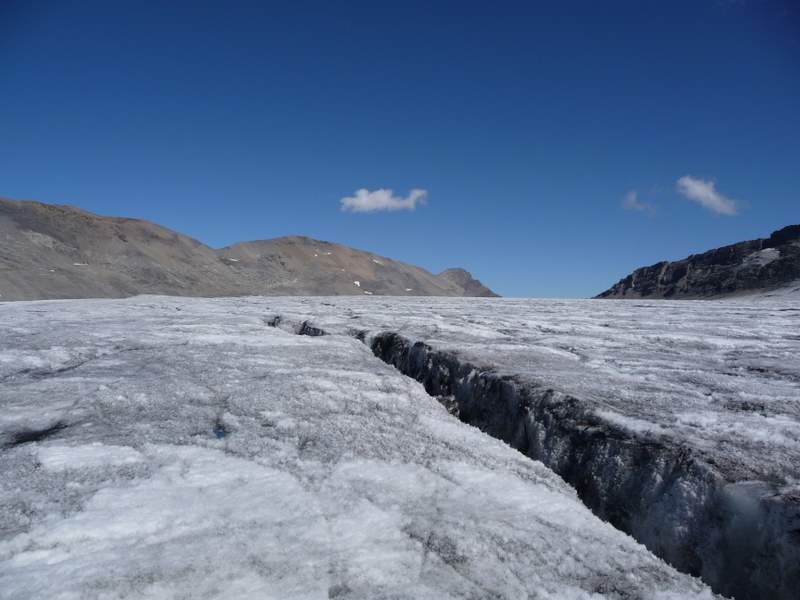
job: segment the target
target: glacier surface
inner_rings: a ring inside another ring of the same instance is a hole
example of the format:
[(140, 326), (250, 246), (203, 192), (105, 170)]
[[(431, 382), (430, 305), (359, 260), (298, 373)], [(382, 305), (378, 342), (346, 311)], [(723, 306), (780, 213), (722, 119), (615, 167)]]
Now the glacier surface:
[[(205, 299), (141, 297), (131, 299), (27, 302), (0, 305), (0, 537), (0, 598), (383, 598), (712, 598), (712, 592), (696, 578), (680, 573), (584, 506), (572, 486), (542, 464), (452, 417), (422, 386), (376, 358), (370, 349), (384, 332), (393, 332), (477, 371), (559, 397), (579, 399), (581, 414), (630, 440), (681, 450), (706, 467), (744, 531), (756, 528), (765, 492), (793, 519), (788, 499), (799, 498), (800, 464), (800, 303), (784, 300), (713, 302), (577, 301), (380, 298), (261, 298)], [(551, 462), (563, 456), (547, 446)]]
[(380, 299), (368, 306), (330, 300), (295, 313), (296, 307), (275, 306), (291, 319), (302, 316), (324, 330), (343, 332), (355, 327), (378, 356), (424, 383), (429, 392), (443, 397), (465, 420), (546, 464), (572, 484), (592, 511), (630, 534), (682, 571), (700, 576), (716, 590), (743, 600), (766, 598), (796, 600), (800, 580), (800, 301), (790, 296), (769, 294), (728, 301), (661, 301), (449, 300), (445, 301)]

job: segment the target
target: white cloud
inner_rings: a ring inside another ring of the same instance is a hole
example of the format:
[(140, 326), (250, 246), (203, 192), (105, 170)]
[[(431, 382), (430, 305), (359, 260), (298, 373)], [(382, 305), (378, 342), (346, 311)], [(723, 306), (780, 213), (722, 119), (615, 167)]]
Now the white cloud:
[(710, 180), (704, 180), (687, 175), (677, 180), (676, 187), (677, 191), (689, 199), (718, 214), (731, 216), (738, 214), (738, 209), (736, 201), (725, 196), (716, 191), (714, 182)]
[(629, 190), (623, 198), (622, 206), (625, 210), (654, 212), (654, 207), (652, 204), (639, 200), (638, 193), (636, 190)]
[(360, 212), (392, 211), (407, 210), (413, 211), (418, 204), (425, 204), (427, 196), (427, 191), (423, 189), (412, 189), (407, 197), (395, 196), (392, 190), (380, 188), (373, 191), (362, 188), (355, 192), (354, 196), (344, 197), (340, 200), (341, 204), (341, 210), (345, 211)]

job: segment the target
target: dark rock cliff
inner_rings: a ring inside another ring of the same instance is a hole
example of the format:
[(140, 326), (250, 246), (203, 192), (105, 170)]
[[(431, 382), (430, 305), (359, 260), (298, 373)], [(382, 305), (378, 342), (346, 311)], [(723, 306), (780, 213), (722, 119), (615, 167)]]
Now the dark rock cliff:
[(598, 296), (598, 298), (696, 298), (725, 296), (789, 286), (800, 280), (800, 225), (792, 225), (774, 232), (769, 238), (746, 241), (715, 249), (674, 262), (663, 261), (651, 266), (638, 269)]

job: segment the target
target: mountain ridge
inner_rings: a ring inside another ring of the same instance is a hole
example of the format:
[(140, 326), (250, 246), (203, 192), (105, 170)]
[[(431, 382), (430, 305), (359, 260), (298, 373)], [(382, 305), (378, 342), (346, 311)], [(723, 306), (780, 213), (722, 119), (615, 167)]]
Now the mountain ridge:
[(769, 237), (739, 242), (692, 255), (678, 261), (663, 261), (637, 269), (600, 294), (595, 298), (623, 299), (628, 298), (684, 299), (722, 297), (770, 291), (794, 285), (800, 286), (800, 225), (789, 225), (772, 233)]
[(193, 238), (144, 219), (97, 215), (76, 206), (0, 198), (0, 301), (69, 298), (124, 297), (142, 294), (160, 294), (184, 296), (299, 295), (354, 295), (497, 296), (467, 272), (455, 279), (448, 269), (437, 275), (419, 267), (366, 251), (303, 236), (291, 236), (242, 242), (215, 249)]

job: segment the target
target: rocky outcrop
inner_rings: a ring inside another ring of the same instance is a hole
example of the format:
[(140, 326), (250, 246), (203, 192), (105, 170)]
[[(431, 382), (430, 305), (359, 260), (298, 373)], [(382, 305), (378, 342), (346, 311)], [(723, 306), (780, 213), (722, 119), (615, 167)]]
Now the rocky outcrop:
[(147, 221), (99, 216), (74, 207), (0, 199), (0, 301), (69, 298), (122, 297), (140, 294), (161, 294), (185, 296), (297, 295), (491, 296), (496, 295), (465, 271), (458, 269), (435, 275), (419, 267), (342, 245), (297, 236), (241, 243), (220, 249), (211, 248), (194, 239)]
[(436, 278), (451, 282), (464, 289), (466, 296), (487, 297), (500, 297), (495, 293), (473, 277), (468, 271), (460, 268), (450, 268), (439, 274)]
[(774, 289), (792, 285), (800, 281), (800, 225), (791, 225), (775, 232), (768, 238), (746, 241), (690, 256), (682, 260), (671, 262), (666, 261), (638, 269), (598, 296), (600, 298), (698, 298), (727, 296)]

